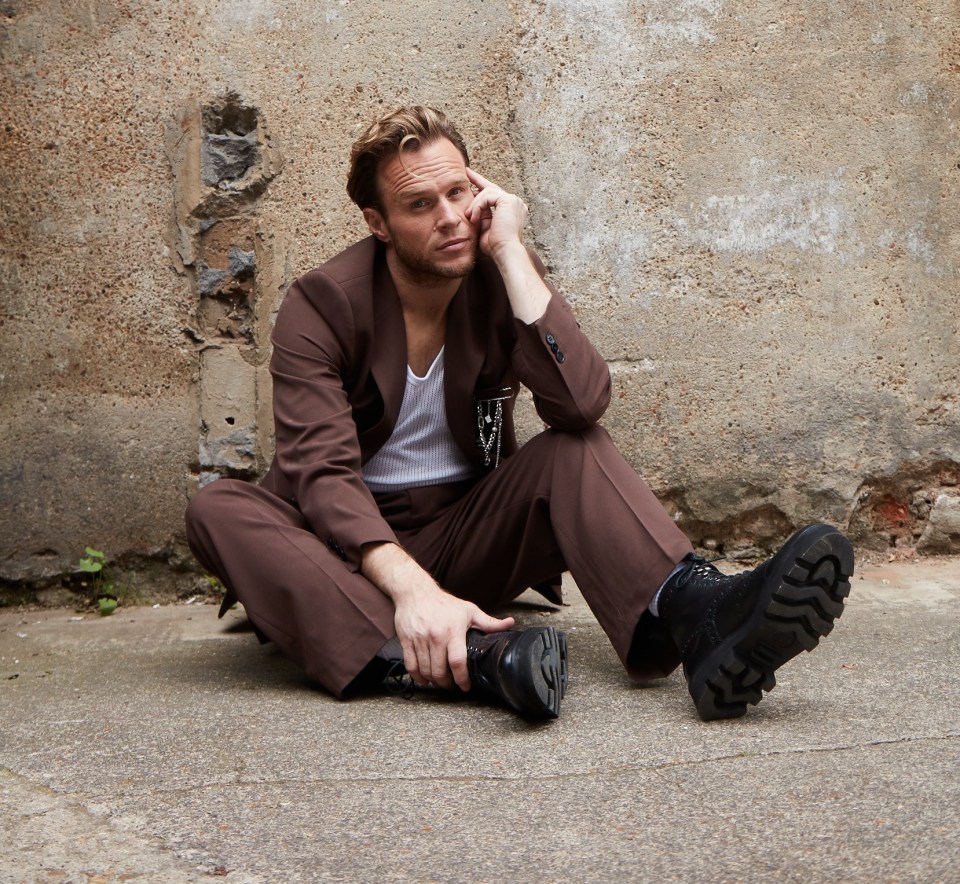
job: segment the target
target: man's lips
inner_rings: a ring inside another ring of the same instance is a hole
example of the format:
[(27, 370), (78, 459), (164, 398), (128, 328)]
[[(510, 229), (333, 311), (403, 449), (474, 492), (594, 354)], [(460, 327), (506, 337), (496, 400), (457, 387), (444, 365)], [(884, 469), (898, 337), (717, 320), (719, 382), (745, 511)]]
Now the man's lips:
[(465, 246), (469, 246), (471, 242), (470, 238), (457, 238), (446, 242), (440, 246), (438, 250), (442, 252), (453, 252), (461, 250)]

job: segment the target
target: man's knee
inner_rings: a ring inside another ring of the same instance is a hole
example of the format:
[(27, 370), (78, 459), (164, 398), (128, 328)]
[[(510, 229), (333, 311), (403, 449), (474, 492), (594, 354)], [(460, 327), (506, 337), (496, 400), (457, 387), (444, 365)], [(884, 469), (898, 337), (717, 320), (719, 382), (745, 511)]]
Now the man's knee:
[(230, 498), (234, 498), (237, 490), (234, 486), (244, 486), (248, 484), (238, 480), (226, 479), (219, 479), (201, 488), (191, 499), (188, 503), (185, 514), (185, 518), (188, 541), (192, 541), (197, 535), (207, 525), (213, 524), (223, 518), (225, 508), (232, 505)]
[(610, 438), (605, 429), (598, 424), (594, 424), (587, 428), (575, 430), (561, 430), (550, 428), (546, 429), (529, 440), (524, 446), (550, 447), (569, 446), (576, 447), (592, 441), (611, 442)]
[(529, 440), (524, 447), (533, 446), (531, 452), (539, 450), (542, 456), (548, 456), (555, 458), (580, 460), (587, 451), (595, 454), (610, 451), (616, 451), (614, 444), (604, 428), (596, 424), (587, 428), (578, 430), (560, 430), (548, 429)]

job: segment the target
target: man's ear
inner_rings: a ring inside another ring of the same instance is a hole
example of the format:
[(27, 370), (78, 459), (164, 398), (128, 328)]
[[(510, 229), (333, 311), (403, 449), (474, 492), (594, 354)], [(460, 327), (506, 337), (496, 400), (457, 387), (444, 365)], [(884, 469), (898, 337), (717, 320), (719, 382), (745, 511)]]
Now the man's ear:
[(386, 244), (391, 240), (383, 218), (379, 210), (372, 207), (367, 207), (362, 210), (363, 217), (366, 222), (371, 233)]

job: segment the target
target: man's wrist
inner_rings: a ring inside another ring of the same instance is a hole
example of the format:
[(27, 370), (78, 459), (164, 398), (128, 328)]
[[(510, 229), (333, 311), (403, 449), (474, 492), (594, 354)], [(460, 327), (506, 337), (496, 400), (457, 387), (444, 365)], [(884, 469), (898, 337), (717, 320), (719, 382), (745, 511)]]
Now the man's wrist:
[(362, 547), (361, 572), (396, 604), (409, 601), (425, 594), (442, 591), (430, 575), (400, 546), (391, 542), (382, 542)]
[(530, 254), (522, 242), (504, 244), (494, 259), (503, 279), (514, 316), (519, 320), (529, 325), (541, 318), (545, 312), (551, 298), (551, 294), (539, 274)]
[(532, 266), (528, 252), (522, 241), (518, 238), (513, 240), (508, 240), (500, 244), (493, 249), (490, 256), (502, 274), (510, 269), (528, 264)]

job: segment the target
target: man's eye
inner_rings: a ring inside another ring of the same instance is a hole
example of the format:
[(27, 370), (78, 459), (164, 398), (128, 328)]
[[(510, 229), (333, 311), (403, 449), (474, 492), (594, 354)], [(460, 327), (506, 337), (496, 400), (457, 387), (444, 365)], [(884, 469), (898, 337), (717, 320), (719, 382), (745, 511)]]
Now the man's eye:
[(422, 199), (418, 199), (411, 204), (412, 209), (417, 209), (425, 207), (428, 203)]

